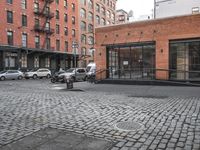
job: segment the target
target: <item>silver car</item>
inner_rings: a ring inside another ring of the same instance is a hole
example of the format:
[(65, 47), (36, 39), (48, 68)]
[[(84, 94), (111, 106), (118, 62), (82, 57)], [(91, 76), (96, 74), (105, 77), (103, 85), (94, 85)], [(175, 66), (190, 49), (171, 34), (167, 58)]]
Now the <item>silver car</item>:
[(21, 80), (24, 76), (22, 72), (18, 70), (9, 70), (5, 71), (1, 71), (0, 74), (0, 80), (11, 79), (17, 79)]
[(60, 74), (58, 77), (60, 79), (66, 79), (64, 78), (69, 77), (74, 81), (82, 80), (85, 81), (86, 79), (86, 69), (84, 68), (75, 68), (77, 69), (73, 68), (68, 69), (65, 73)]

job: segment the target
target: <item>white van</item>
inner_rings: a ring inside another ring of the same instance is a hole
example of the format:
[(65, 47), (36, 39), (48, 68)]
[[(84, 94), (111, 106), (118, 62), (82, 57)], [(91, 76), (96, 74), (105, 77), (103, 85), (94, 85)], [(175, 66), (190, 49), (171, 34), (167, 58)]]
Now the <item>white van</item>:
[(86, 72), (87, 77), (91, 75), (95, 75), (96, 71), (96, 65), (93, 61), (92, 63), (89, 63), (86, 68), (87, 74)]

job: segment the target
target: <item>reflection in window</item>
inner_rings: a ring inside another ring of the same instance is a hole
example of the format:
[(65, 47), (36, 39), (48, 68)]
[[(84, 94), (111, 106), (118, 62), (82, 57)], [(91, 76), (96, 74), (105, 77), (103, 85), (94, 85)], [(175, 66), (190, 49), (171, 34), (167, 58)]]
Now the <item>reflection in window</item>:
[(138, 46), (134, 45), (132, 46), (128, 46), (124, 45), (119, 47), (115, 46), (115, 48), (111, 47), (108, 50), (108, 58), (109, 62), (108, 69), (109, 69), (108, 76), (109, 78), (126, 79), (150, 79), (154, 78), (155, 74), (154, 72), (155, 64), (155, 48), (154, 44), (141, 44)]
[(180, 41), (171, 41), (170, 44), (170, 79), (185, 80), (189, 80), (187, 79), (194, 80), (199, 80), (200, 78), (200, 40), (187, 40), (182, 42)]

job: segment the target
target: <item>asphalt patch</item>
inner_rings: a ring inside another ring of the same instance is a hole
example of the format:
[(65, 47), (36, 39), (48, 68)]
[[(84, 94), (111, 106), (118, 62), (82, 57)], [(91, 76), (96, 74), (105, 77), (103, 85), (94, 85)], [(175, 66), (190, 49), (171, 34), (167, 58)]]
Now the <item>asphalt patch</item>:
[(16, 150), (29, 150), (27, 149), (36, 150), (106, 150), (110, 149), (113, 145), (113, 143), (112, 142), (101, 139), (94, 138), (85, 136), (86, 135), (77, 134), (67, 131), (56, 129), (50, 128), (46, 128), (34, 133), (19, 140), (13, 143), (12, 143), (0, 148), (7, 150), (11, 150), (9, 149)]

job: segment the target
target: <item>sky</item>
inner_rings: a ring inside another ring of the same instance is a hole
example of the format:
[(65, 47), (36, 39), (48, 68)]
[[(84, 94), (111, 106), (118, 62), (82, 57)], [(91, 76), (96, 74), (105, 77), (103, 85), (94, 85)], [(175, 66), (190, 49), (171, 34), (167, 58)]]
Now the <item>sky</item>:
[(150, 15), (152, 14), (152, 10), (154, 7), (154, 0), (117, 0), (117, 9), (123, 9), (128, 12), (131, 10), (133, 11), (134, 18), (136, 19), (140, 17), (142, 15)]

